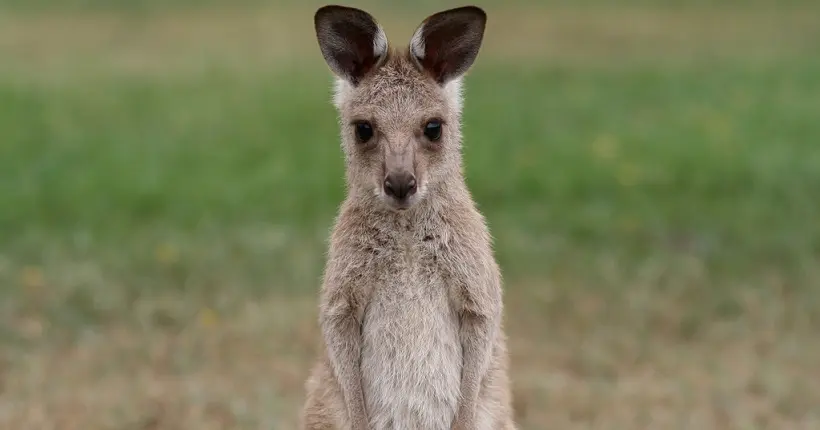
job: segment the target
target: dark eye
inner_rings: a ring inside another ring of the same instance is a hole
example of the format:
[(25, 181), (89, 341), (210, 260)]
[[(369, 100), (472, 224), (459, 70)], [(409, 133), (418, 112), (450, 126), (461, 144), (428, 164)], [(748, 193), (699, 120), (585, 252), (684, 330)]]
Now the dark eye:
[(437, 141), (440, 139), (442, 132), (442, 126), (440, 121), (436, 120), (431, 120), (425, 125), (424, 130), (424, 135), (431, 141)]
[(367, 143), (373, 136), (373, 129), (370, 123), (366, 122), (359, 122), (355, 124), (355, 131), (357, 139), (361, 143)]

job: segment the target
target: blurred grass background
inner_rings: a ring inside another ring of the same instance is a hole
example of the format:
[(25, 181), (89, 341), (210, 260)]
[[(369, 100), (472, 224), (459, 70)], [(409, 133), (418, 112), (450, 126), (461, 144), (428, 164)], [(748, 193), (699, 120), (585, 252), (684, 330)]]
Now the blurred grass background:
[[(468, 182), (492, 229), (505, 280), (517, 419), (522, 429), (587, 428), (807, 429), (820, 427), (820, 346), (820, 56), (820, 4), (812, 1), (488, 1), (479, 2), (490, 14), (485, 45), (466, 83), (465, 156)], [(335, 114), (330, 104), (330, 76), (315, 42), (311, 17), (319, 2), (228, 0), (0, 0), (0, 429), (295, 429), (305, 379), (318, 342), (315, 307), (328, 232), (343, 194), (343, 168)], [(461, 3), (364, 1), (352, 4), (370, 10), (383, 24), (392, 43), (404, 44), (424, 16)]]

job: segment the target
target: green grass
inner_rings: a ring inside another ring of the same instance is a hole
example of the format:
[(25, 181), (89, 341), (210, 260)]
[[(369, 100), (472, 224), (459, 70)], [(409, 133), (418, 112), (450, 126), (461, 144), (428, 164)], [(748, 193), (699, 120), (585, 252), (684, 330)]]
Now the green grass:
[[(679, 39), (662, 30), (693, 28), (709, 15), (696, 7), (680, 16), (661, 6), (634, 6), (627, 11), (557, 9), (552, 27), (562, 39), (506, 58), (504, 48), (529, 39), (518, 33), (494, 34), (467, 82), (464, 134), (467, 180), (491, 227), (506, 280), (517, 416), (523, 428), (577, 428), (604, 420), (614, 429), (647, 426), (647, 416), (684, 428), (689, 413), (705, 417), (699, 428), (811, 428), (811, 405), (820, 393), (803, 382), (816, 379), (820, 351), (814, 341), (820, 322), (820, 146), (820, 61), (814, 56), (818, 26), (795, 15), (774, 15), (762, 31), (755, 10), (729, 14), (738, 20), (730, 30)], [(330, 77), (309, 40), (267, 62), (254, 49), (261, 22), (241, 13), (225, 19), (206, 13), (185, 20), (162, 22), (162, 12), (138, 26), (95, 15), (65, 15), (17, 16), (0, 50), (10, 60), (0, 67), (0, 406), (36, 405), (44, 410), (43, 422), (29, 409), (0, 418), (0, 427), (30, 429), (53, 425), (63, 428), (276, 428), (293, 425), (307, 367), (316, 352), (315, 301), (324, 258), (325, 240), (343, 193), (343, 168), (335, 114), (330, 104)], [(496, 25), (515, 22), (528, 29), (540, 27), (512, 11)], [(106, 45), (94, 33), (132, 36)], [(777, 50), (771, 33), (794, 43)], [(27, 34), (28, 23), (44, 33)]]
[[(799, 67), (670, 71), (648, 69), (605, 71), (552, 68), (523, 72), (487, 64), (470, 77), (465, 121), (467, 174), (470, 186), (496, 232), (500, 257), (511, 275), (534, 276), (561, 257), (558, 246), (583, 253), (617, 250), (636, 258), (682, 250), (726, 270), (758, 269), (811, 261), (820, 247), (820, 200), (812, 197), (820, 185), (820, 126), (815, 120), (820, 109), (820, 65), (808, 63)], [(190, 79), (113, 78), (89, 86), (47, 87), (27, 85), (0, 88), (1, 125), (7, 136), (0, 162), (5, 194), (0, 219), (4, 243), (28, 247), (47, 236), (68, 246), (78, 231), (88, 235), (86, 246), (114, 248), (138, 232), (161, 239), (163, 234), (194, 236), (207, 232), (231, 235), (249, 225), (285, 226), (320, 239), (343, 195), (343, 169), (327, 76), (320, 73), (280, 74), (261, 80), (214, 73)]]

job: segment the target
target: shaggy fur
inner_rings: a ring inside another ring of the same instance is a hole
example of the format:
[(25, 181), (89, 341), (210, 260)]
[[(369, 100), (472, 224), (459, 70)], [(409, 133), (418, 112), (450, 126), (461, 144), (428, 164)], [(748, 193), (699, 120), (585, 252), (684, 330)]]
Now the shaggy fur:
[[(338, 77), (334, 102), (340, 114), (342, 148), (346, 159), (347, 194), (332, 232), (320, 299), (321, 355), (306, 384), (307, 400), (302, 413), (302, 429), (514, 430), (507, 367), (506, 341), (502, 326), (502, 295), (500, 274), (492, 251), (490, 233), (466, 186), (462, 172), (461, 139), (461, 78), (478, 53), (486, 17), (481, 9), (470, 7), (449, 10), (426, 18), (405, 50), (389, 49), (383, 31), (367, 13), (351, 8), (327, 6), (316, 13), (317, 36), (328, 64)], [(397, 208), (383, 190), (384, 176), (397, 168), (412, 172), (419, 184), (407, 208)], [(375, 131), (371, 143), (357, 141), (352, 123), (369, 120)], [(439, 119), (444, 126), (440, 140), (434, 143), (425, 137), (422, 129), (431, 118)]]

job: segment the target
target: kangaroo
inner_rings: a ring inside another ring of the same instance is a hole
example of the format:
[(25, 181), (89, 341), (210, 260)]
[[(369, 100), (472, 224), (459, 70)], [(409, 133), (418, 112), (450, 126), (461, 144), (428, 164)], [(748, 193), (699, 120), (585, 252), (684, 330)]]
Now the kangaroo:
[(493, 253), (489, 231), (469, 192), (463, 175), (461, 149), (461, 80), (478, 55), (486, 23), (486, 12), (475, 6), (460, 7), (433, 14), (420, 23), (405, 49), (392, 49), (381, 26), (364, 10), (331, 4), (317, 9), (313, 20), (321, 54), (336, 78), (333, 102), (339, 114), (347, 190), (332, 231), (320, 295), (319, 320), (322, 336), (321, 356), (306, 382), (307, 398), (300, 417), (302, 429), (515, 430), (512, 414), (506, 339), (502, 325), (502, 279)]

